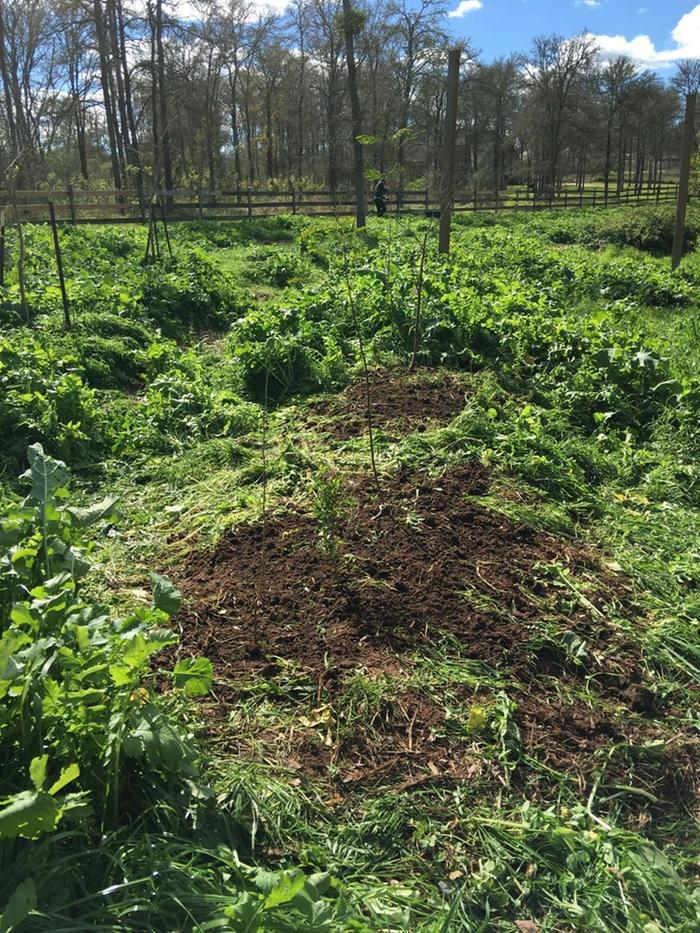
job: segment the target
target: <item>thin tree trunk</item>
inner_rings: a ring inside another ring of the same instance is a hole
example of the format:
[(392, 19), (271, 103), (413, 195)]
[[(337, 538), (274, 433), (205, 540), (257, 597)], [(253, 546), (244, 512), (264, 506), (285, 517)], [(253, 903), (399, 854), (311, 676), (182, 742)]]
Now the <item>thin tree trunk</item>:
[(362, 133), (362, 118), (360, 100), (358, 89), (357, 76), (354, 48), (354, 38), (352, 16), (352, 9), (350, 0), (342, 0), (343, 6), (344, 28), (349, 90), (352, 110), (352, 122), (356, 208), (356, 224), (359, 229), (365, 226), (364, 167), (364, 151), (360, 137)]
[(126, 118), (126, 133), (132, 156), (132, 163), (136, 169), (136, 180), (137, 190), (140, 196), (143, 186), (143, 168), (136, 127), (131, 86), (131, 80), (128, 66), (122, 0), (114, 0), (116, 19), (118, 53), (121, 70), (123, 77), (123, 88)]
[(109, 68), (109, 49), (106, 35), (104, 19), (100, 0), (93, 0), (93, 7), (94, 21), (97, 39), (100, 65), (100, 71), (104, 105), (110, 151), (113, 180), (116, 189), (122, 189), (122, 182), (116, 131), (114, 124), (114, 116), (111, 95), (111, 84)]
[(156, 40), (158, 75), (158, 98), (163, 170), (165, 188), (170, 192), (174, 188), (173, 179), (168, 122), (167, 101), (167, 90), (165, 80), (165, 61), (162, 32), (163, 28), (162, 0), (156, 0)]

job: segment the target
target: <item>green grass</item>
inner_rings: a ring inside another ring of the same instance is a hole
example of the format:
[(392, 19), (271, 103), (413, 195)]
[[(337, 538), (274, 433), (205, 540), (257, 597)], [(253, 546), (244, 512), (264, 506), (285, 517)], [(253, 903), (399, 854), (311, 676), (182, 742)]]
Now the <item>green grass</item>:
[[(543, 748), (527, 751), (517, 728), (525, 684), (517, 672), (476, 662), (456, 637), (443, 636), (403, 657), (398, 671), (348, 670), (333, 691), (288, 662), (264, 677), (232, 680), (215, 673), (214, 691), (225, 686), (232, 701), (226, 719), (209, 735), (207, 703), (163, 709), (194, 736), (212, 798), (195, 816), (175, 793), (100, 835), (68, 827), (34, 841), (0, 842), (0, 908), (27, 877), (36, 883), (37, 905), (26, 929), (201, 929), (470, 931), (513, 930), (515, 921), (535, 921), (541, 929), (691, 933), (700, 910), (696, 799), (656, 805), (655, 755), (662, 746), (693, 756), (700, 724), (694, 711), (700, 672), (700, 504), (698, 468), (700, 253), (691, 251), (676, 276), (669, 271), (670, 210), (642, 209), (457, 219), (450, 261), (429, 250), (423, 292), (419, 364), (459, 369), (470, 388), (463, 411), (449, 423), (420, 430), (376, 432), (380, 476), (424, 470), (434, 476), (471, 458), (489, 467), (493, 484), (477, 503), (564, 542), (598, 548), (599, 570), (542, 565), (528, 595), (540, 600), (541, 622), (528, 650), (557, 652), (584, 673), (576, 679), (542, 678), (553, 710), (575, 705), (649, 729), (643, 714), (619, 709), (585, 667), (598, 642), (572, 639), (571, 616), (581, 612), (593, 634), (612, 627), (636, 645), (646, 682), (667, 713), (653, 725), (659, 745), (604, 742), (592, 773), (578, 776), (548, 763)], [(18, 502), (17, 476), (27, 443), (39, 440), (73, 469), (78, 502), (116, 493), (121, 514), (93, 536), (95, 565), (83, 586), (83, 598), (122, 610), (144, 604), (150, 569), (179, 571), (192, 553), (212, 548), (237, 523), (298, 509), (317, 517), (320, 545), (342, 554), (340, 531), (346, 515), (332, 484), (369, 470), (367, 437), (335, 440), (309, 421), (309, 406), (336, 393), (360, 372), (357, 332), (347, 293), (347, 270), (372, 366), (406, 365), (412, 346), (422, 220), (372, 219), (367, 234), (355, 233), (343, 222), (282, 218), (238, 224), (180, 225), (172, 232), (176, 262), (155, 270), (142, 267), (143, 229), (66, 232), (65, 257), (77, 328), (63, 333), (46, 230), (28, 230), (31, 327), (19, 323), (15, 275), (3, 296), (0, 368), (4, 512)], [(441, 712), (432, 741), (457, 750), (470, 777), (459, 780), (427, 771), (413, 784), (387, 770), (344, 787), (333, 767), (314, 778), (294, 764), (295, 733), (324, 749), (357, 739), (378, 750), (409, 725), (416, 695)], [(262, 869), (275, 871), (277, 890), (293, 885), (297, 870), (325, 876), (268, 911)], [(465, 587), (463, 599), (494, 620), (515, 618), (494, 591)], [(695, 243), (700, 216), (692, 209), (688, 245)], [(630, 589), (609, 597), (610, 575)]]

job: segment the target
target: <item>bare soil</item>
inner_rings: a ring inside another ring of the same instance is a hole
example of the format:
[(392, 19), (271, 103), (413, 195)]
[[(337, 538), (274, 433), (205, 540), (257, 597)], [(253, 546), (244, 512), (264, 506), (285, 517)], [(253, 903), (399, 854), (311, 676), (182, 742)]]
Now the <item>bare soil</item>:
[[(439, 478), (404, 474), (387, 483), (380, 496), (365, 478), (348, 485), (356, 505), (339, 530), (339, 556), (333, 560), (323, 549), (315, 519), (297, 511), (270, 517), (267, 522), (234, 527), (213, 552), (191, 554), (188, 565), (172, 571), (184, 593), (181, 652), (203, 654), (213, 661), (220, 684), (208, 711), (212, 732), (235, 712), (244, 686), (262, 678), (284, 680), (292, 668), (315, 686), (317, 713), (260, 731), (251, 742), (220, 729), (220, 736), (238, 755), (251, 750), (306, 777), (326, 780), (331, 794), (378, 786), (405, 789), (426, 783), (462, 780), (504, 781), (479, 752), (479, 738), (446, 714), (448, 686), (427, 690), (400, 683), (414, 668), (415, 654), (469, 658), (500, 674), (517, 707), (513, 717), (521, 736), (521, 752), (587, 786), (601, 767), (612, 784), (635, 784), (664, 801), (692, 798), (699, 764), (698, 746), (681, 734), (671, 747), (653, 750), (666, 714), (644, 681), (639, 648), (607, 614), (635, 612), (631, 592), (617, 577), (602, 571), (597, 555), (517, 523), (468, 499), (486, 493), (490, 479), (484, 467), (470, 462)], [(357, 671), (376, 684), (386, 675), (396, 678), (394, 692), (354, 718), (347, 713), (349, 685)], [(577, 666), (548, 634), (553, 618), (586, 643), (586, 660)], [(451, 704), (488, 706), (495, 694), (461, 684), (449, 687)], [(576, 585), (564, 585), (555, 565)]]
[[(375, 370), (370, 373), (370, 391), (372, 424), (386, 432), (405, 433), (424, 430), (432, 424), (446, 424), (463, 410), (468, 392), (464, 379), (451, 372), (417, 372), (409, 375), (405, 370)], [(361, 436), (368, 431), (366, 383), (364, 379), (358, 379), (333, 398), (317, 403), (310, 411), (310, 423), (339, 440), (347, 440)]]

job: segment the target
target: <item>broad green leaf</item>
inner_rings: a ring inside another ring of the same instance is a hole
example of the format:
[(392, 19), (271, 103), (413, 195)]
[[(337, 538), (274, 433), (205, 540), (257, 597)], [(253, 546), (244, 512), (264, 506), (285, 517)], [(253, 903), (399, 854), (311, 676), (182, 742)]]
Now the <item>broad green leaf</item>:
[(64, 560), (72, 575), (76, 579), (83, 577), (90, 569), (90, 564), (83, 556), (81, 552), (77, 549), (69, 546), (64, 549), (63, 556)]
[(10, 798), (10, 803), (0, 811), (0, 839), (11, 839), (19, 836), (32, 839), (43, 833), (54, 829), (60, 816), (60, 808), (55, 798), (48, 794), (43, 792), (24, 791)]
[(192, 697), (205, 695), (210, 691), (213, 679), (213, 665), (206, 657), (180, 659), (174, 667), (174, 680), (175, 686), (183, 690), (186, 695)]
[(127, 757), (140, 758), (144, 751), (144, 744), (140, 735), (129, 735), (124, 737), (122, 744), (123, 750)]
[(113, 515), (118, 498), (113, 497), (107, 497), (96, 503), (90, 506), (82, 508), (78, 507), (68, 507), (66, 510), (76, 521), (81, 527), (88, 527), (101, 520), (109, 518)]
[(22, 672), (23, 664), (14, 657), (15, 653), (27, 644), (31, 643), (31, 639), (24, 633), (14, 633), (8, 630), (3, 635), (0, 639), (0, 682), (11, 682)]
[(151, 765), (157, 767), (162, 766), (168, 769), (184, 769), (192, 762), (193, 756), (192, 750), (184, 743), (177, 732), (155, 706), (145, 706), (141, 718), (133, 732), (123, 740), (123, 747), (126, 754), (133, 757), (139, 757), (144, 754)]
[(8, 933), (20, 925), (37, 906), (37, 898), (35, 882), (30, 878), (19, 884), (8, 900), (0, 915), (0, 933)]
[(22, 477), (31, 479), (31, 497), (42, 504), (48, 503), (54, 491), (64, 485), (70, 476), (65, 464), (44, 453), (42, 445), (37, 443), (29, 447), (27, 452), (30, 468)]
[(29, 768), (30, 778), (37, 791), (42, 790), (46, 777), (48, 758), (48, 753), (41, 756), (33, 758)]
[(166, 578), (156, 573), (151, 573), (151, 580), (153, 587), (153, 603), (154, 607), (163, 611), (170, 615), (174, 615), (179, 611), (181, 602), (179, 590)]
[(78, 777), (80, 773), (80, 769), (78, 763), (72, 763), (62, 770), (58, 778), (51, 786), (47, 792), (52, 796), (56, 794)]
[(285, 904), (291, 901), (301, 892), (305, 885), (306, 881), (306, 876), (302, 870), (282, 872), (278, 881), (274, 888), (268, 893), (265, 899), (265, 909), (272, 909), (282, 904)]
[(256, 888), (266, 895), (272, 892), (279, 882), (280, 878), (280, 873), (260, 868), (255, 874), (254, 881)]
[(151, 653), (151, 651), (142, 633), (138, 633), (133, 637), (127, 640), (127, 646), (122, 655), (122, 660), (125, 665), (132, 669), (137, 669), (147, 660)]
[(10, 614), (11, 620), (18, 625), (28, 625), (32, 626), (36, 623), (31, 614), (30, 607), (23, 603), (19, 603), (13, 607)]
[(224, 914), (233, 924), (233, 929), (242, 933), (258, 933), (262, 927), (261, 905), (259, 899), (254, 899), (248, 891), (240, 895), (234, 903), (224, 908)]
[(125, 686), (131, 682), (134, 676), (132, 669), (123, 665), (115, 665), (117, 664), (109, 666), (109, 674), (113, 682), (117, 686)]

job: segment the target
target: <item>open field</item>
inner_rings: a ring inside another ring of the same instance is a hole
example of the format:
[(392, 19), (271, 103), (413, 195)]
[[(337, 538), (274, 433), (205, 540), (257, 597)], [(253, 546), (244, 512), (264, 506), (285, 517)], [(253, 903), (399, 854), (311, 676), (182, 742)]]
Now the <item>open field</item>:
[[(390, 216), (357, 233), (347, 222), (287, 216), (171, 227), (172, 257), (145, 264), (145, 227), (63, 227), (61, 237), (73, 328), (65, 330), (49, 229), (26, 227), (25, 300), (11, 271), (0, 304), (0, 929), (311, 931), (696, 931), (699, 913), (700, 447), (700, 211), (690, 208), (687, 257), (678, 273), (669, 272), (673, 211), (665, 207), (456, 218), (450, 258), (437, 256), (435, 227), (430, 220)], [(7, 266), (17, 260), (18, 243), (8, 237)]]

